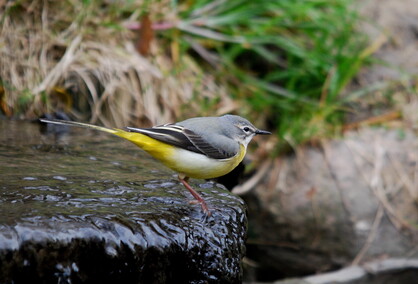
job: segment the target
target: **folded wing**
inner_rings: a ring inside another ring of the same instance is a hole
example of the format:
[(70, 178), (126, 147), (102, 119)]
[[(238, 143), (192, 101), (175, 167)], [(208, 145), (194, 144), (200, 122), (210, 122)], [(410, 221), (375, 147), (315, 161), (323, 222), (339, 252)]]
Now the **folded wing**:
[(231, 158), (238, 153), (228, 153), (222, 150), (215, 147), (209, 143), (202, 137), (191, 130), (179, 125), (171, 124), (167, 124), (150, 128), (137, 128), (127, 127), (128, 131), (133, 132), (137, 132), (143, 134), (160, 141), (178, 147), (201, 154), (205, 155), (211, 158), (218, 159), (224, 159)]

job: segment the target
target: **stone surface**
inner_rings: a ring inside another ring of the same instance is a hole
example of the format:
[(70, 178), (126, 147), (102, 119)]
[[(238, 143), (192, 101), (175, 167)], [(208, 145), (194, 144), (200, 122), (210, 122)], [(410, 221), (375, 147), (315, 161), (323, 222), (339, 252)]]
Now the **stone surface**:
[(62, 130), (40, 136), (37, 124), (0, 120), (0, 283), (80, 283), (84, 282), (113, 283), (240, 283), (242, 278), (241, 260), (245, 252), (246, 220), (244, 203), (240, 198), (230, 193), (223, 187), (211, 182), (199, 183), (192, 181), (192, 185), (203, 195), (212, 211), (212, 215), (206, 218), (199, 205), (188, 203), (193, 198), (179, 183), (171, 171), (165, 169), (134, 146), (122, 140), (82, 129), (71, 129), (71, 135), (63, 135)]
[(300, 278), (288, 279), (274, 282), (274, 284), (379, 284), (384, 283), (397, 284), (416, 283), (418, 275), (418, 259), (396, 258), (387, 259), (374, 261), (360, 266), (357, 265), (344, 268), (337, 271)]
[(413, 132), (406, 130), (390, 130), (382, 129), (364, 129), (346, 134), (344, 138), (328, 141), (317, 147), (307, 147), (299, 149), (294, 155), (276, 160), (258, 187), (243, 197), (249, 206), (249, 235), (247, 249), (247, 257), (256, 263), (254, 275), (258, 281), (269, 281), (336, 270), (350, 265), (387, 257), (418, 257), (416, 246), (418, 238), (418, 209), (417, 205), (418, 195), (417, 177), (418, 171), (418, 138)]
[(376, 64), (369, 68), (365, 68), (358, 77), (362, 85), (368, 86), (377, 82), (389, 82), (393, 80), (397, 80), (404, 79), (405, 73), (414, 74), (418, 73), (418, 39), (417, 35), (418, 25), (418, 9), (414, 8), (418, 5), (418, 0), (405, 0), (401, 1), (383, 0), (369, 0), (358, 2), (359, 10), (367, 20), (363, 22), (361, 29), (369, 36), (371, 44), (375, 44), (382, 41), (382, 44), (373, 56), (387, 63), (382, 65)]

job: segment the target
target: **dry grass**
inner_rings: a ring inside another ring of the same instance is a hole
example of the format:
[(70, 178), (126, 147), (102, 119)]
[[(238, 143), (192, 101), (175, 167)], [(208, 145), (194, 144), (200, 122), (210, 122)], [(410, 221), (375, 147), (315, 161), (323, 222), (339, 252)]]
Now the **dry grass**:
[[(23, 118), (35, 118), (44, 113), (64, 109), (77, 119), (87, 119), (86, 114), (91, 112), (90, 122), (111, 126), (136, 125), (149, 125), (170, 122), (182, 117), (205, 114), (198, 104), (204, 100), (217, 100), (216, 109), (220, 112), (232, 111), (237, 107), (227, 97), (226, 90), (215, 82), (214, 78), (204, 72), (191, 58), (184, 54), (178, 61), (174, 60), (167, 54), (177, 43), (173, 42), (171, 46), (164, 46), (162, 41), (155, 40), (151, 43), (150, 54), (145, 58), (135, 50), (136, 32), (124, 28), (124, 23), (138, 19), (144, 4), (142, 0), (134, 3), (91, 1), (83, 5), (80, 1), (21, 1), (17, 4), (0, 1), (0, 9), (3, 15), (0, 33), (0, 82), (4, 87), (3, 99), (14, 115)], [(162, 14), (169, 5), (168, 0), (152, 4), (152, 9), (159, 10)], [(165, 18), (175, 18), (175, 15), (165, 15)]]

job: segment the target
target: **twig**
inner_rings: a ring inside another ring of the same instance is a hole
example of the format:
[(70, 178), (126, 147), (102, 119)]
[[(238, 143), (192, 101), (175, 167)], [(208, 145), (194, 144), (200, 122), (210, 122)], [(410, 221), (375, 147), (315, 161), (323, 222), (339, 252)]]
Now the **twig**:
[(366, 241), (362, 247), (359, 252), (353, 260), (351, 264), (352, 265), (358, 265), (361, 261), (367, 252), (376, 236), (378, 228), (381, 222), (382, 217), (384, 212), (382, 204), (380, 204), (377, 209), (375, 217), (371, 228), (367, 238)]
[[(394, 157), (389, 156), (391, 162), (396, 173), (407, 190), (411, 197), (415, 202), (418, 202), (418, 184), (409, 178), (407, 174), (406, 173), (405, 168), (402, 168), (401, 164), (395, 159), (392, 158)], [(414, 161), (417, 162), (418, 162), (418, 161)]]
[(55, 86), (57, 82), (62, 76), (62, 75), (66, 70), (71, 63), (75, 60), (75, 53), (76, 49), (80, 44), (83, 37), (79, 35), (74, 38), (70, 45), (68, 47), (65, 53), (59, 62), (55, 66), (46, 76), (42, 82), (36, 87), (33, 89), (33, 93), (36, 94), (46, 90), (49, 86)]
[(343, 195), (344, 190), (343, 190), (339, 181), (336, 174), (331, 166), (330, 161), (330, 157), (329, 153), (328, 148), (325, 144), (326, 143), (321, 142), (321, 144), (324, 156), (324, 160), (332, 179), (334, 182), (339, 193), (343, 208), (347, 216), (348, 216), (352, 215), (350, 213), (349, 206), (344, 194)]
[[(390, 219), (396, 228), (400, 229), (402, 227), (412, 229), (411, 225), (402, 217), (401, 217), (391, 205), (387, 198), (386, 198), (385, 194), (380, 194), (384, 191), (380, 183), (379, 183), (381, 175), (381, 171), (383, 164), (383, 159), (385, 152), (383, 148), (376, 142), (377, 151), (374, 164), (374, 174), (370, 180), (365, 176), (363, 171), (359, 170), (359, 166), (356, 164), (357, 167), (362, 176), (371, 190), (389, 214), (389, 217), (394, 217)], [(347, 142), (346, 144), (347, 146), (352, 152), (352, 148), (349, 147)]]
[(351, 123), (345, 124), (343, 127), (343, 131), (345, 131), (358, 128), (361, 126), (365, 126), (378, 124), (394, 120), (400, 118), (401, 114), (399, 111), (390, 111), (392, 112), (385, 113), (381, 115), (370, 117), (366, 119), (359, 121)]
[(254, 175), (247, 181), (241, 185), (235, 187), (232, 191), (234, 193), (238, 195), (240, 195), (244, 194), (254, 188), (257, 183), (261, 180), (269, 170), (271, 166), (272, 161), (269, 159), (263, 163), (255, 175)]

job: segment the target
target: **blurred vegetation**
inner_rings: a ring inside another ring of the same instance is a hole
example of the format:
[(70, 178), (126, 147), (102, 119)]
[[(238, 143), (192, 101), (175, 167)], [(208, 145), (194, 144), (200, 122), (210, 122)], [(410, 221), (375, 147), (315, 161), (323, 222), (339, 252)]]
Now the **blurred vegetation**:
[(171, 1), (28, 1), (23, 0), (2, 4), (0, 55), (3, 59), (0, 68), (0, 91), (1, 111), (8, 116), (33, 117), (62, 108), (80, 120), (86, 110), (91, 113), (90, 121), (110, 125), (161, 123), (196, 115), (215, 115), (227, 112), (234, 112), (248, 117), (261, 127), (264, 122), (271, 129), (276, 129), (280, 140), (277, 151), (288, 145), (295, 146), (313, 139), (334, 133), (342, 127), (344, 110), (350, 98), (348, 86), (374, 50), (368, 46), (368, 40), (358, 29), (359, 17), (354, 8), (353, 0), (245, 0), (227, 1), (223, 0)]
[(216, 73), (226, 85), (235, 99), (242, 99), (249, 103), (250, 112), (263, 112), (277, 129), (279, 136), (294, 146), (320, 135), (328, 133), (342, 124), (342, 110), (349, 95), (345, 89), (366, 61), (371, 52), (367, 47), (368, 39), (357, 29), (360, 19), (354, 8), (354, 1), (340, 0), (309, 1), (305, 0), (295, 1), (252, 1), (248, 0), (234, 1), (212, 1), (203, 0), (196, 1), (180, 14), (182, 21), (180, 29), (194, 35), (193, 41), (189, 40), (189, 48), (199, 45), (199, 39), (202, 47), (218, 56)]

